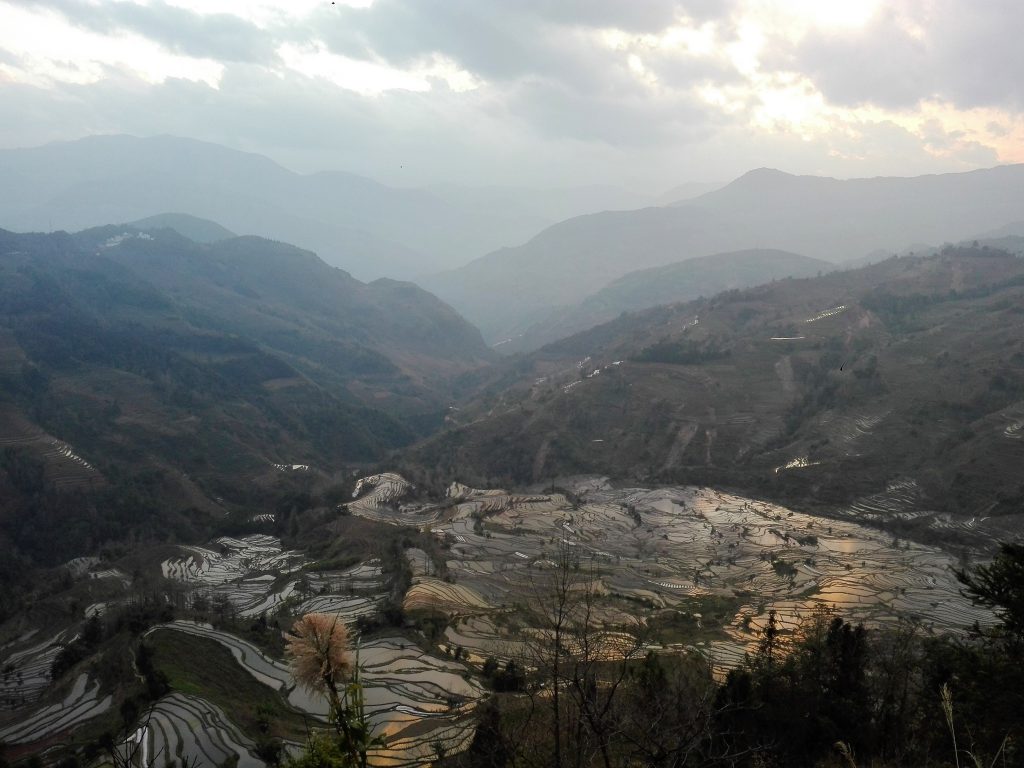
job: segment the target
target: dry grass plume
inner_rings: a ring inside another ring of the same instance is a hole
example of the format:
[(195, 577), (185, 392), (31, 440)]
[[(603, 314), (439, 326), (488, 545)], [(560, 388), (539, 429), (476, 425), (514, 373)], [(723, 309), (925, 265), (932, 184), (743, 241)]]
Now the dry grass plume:
[(286, 652), (290, 659), (291, 668), (296, 681), (308, 690), (324, 694), (348, 676), (352, 668), (349, 646), (349, 637), (345, 626), (336, 615), (310, 612), (296, 621), (287, 637)]

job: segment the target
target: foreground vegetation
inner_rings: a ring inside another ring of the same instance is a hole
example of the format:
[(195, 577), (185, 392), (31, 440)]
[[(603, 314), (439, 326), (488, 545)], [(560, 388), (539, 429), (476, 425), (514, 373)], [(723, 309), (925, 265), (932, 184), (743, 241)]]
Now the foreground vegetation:
[[(994, 609), (1000, 624), (960, 640), (926, 637), (910, 624), (875, 632), (822, 609), (807, 618), (796, 634), (786, 636), (772, 617), (762, 632), (758, 648), (741, 667), (717, 678), (708, 662), (696, 654), (660, 654), (646, 646), (643, 627), (608, 627), (595, 620), (598, 597), (587, 586), (589, 576), (565, 547), (532, 604), (542, 633), (528, 644), (529, 667), (488, 659), (482, 669), (494, 692), (480, 711), (476, 736), (466, 752), (449, 758), (439, 749), (435, 762), (450, 768), (669, 766), (926, 766), (1014, 766), (1024, 764), (1020, 712), (1024, 710), (1024, 674), (1019, 663), (1024, 644), (1024, 545), (1004, 545), (993, 564), (957, 574), (970, 597)], [(311, 736), (304, 752), (287, 762), (293, 768), (365, 766), (374, 746), (387, 758), (387, 740), (371, 735), (361, 708), (361, 686), (342, 630), (326, 616), (305, 616), (289, 643), (296, 678), (331, 701), (330, 727)]]
[(698, 655), (639, 654), (639, 635), (609, 655), (608, 632), (589, 621), (586, 595), (581, 601), (567, 600), (578, 580), (569, 567), (552, 576), (552, 596), (542, 608), (551, 633), (534, 670), (517, 680), (517, 691), (496, 693), (484, 708), (471, 750), (448, 763), (453, 766), (659, 766), (1007, 766), (1023, 764), (1024, 671), (1020, 665), (1024, 636), (1024, 546), (1004, 545), (994, 564), (959, 574), (969, 595), (996, 610), (1001, 624), (960, 640), (922, 636), (912, 625), (879, 632), (852, 625), (829, 611), (816, 611), (793, 636), (785, 636), (773, 620), (766, 625), (757, 651), (742, 667), (717, 680), (707, 662)]

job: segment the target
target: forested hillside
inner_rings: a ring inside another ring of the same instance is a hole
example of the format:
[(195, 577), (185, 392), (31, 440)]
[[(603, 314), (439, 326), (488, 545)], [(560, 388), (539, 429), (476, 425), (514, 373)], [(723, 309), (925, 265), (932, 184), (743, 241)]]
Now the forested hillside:
[(141, 537), (152, 541), (192, 535), (238, 508), (254, 514), (279, 502), (277, 488), (289, 472), (333, 473), (348, 465), (368, 462), (431, 431), (444, 415), (453, 378), (484, 363), (491, 356), (477, 332), (437, 299), (410, 284), (383, 280), (364, 285), (303, 250), (249, 236), (201, 246), (165, 228), (149, 232), (109, 226), (77, 234), (21, 235), (0, 231), (0, 531), (6, 547), (5, 574), (16, 579), (25, 562), (52, 564), (95, 551), (105, 543)]

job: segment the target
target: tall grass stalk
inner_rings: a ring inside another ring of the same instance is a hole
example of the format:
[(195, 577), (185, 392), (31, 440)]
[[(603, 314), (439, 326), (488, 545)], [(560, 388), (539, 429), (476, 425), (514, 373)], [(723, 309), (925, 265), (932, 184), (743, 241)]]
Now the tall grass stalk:
[[(952, 738), (956, 765), (960, 768), (960, 761), (959, 756), (961, 751), (958, 747), (957, 743), (952, 695), (948, 685), (944, 683), (940, 690), (943, 711)], [(1004, 752), (1010, 735), (1006, 734), (1002, 741), (988, 768), (995, 768), (997, 762)], [(986, 768), (982, 759), (970, 750), (962, 750), (969, 757), (974, 768)]]

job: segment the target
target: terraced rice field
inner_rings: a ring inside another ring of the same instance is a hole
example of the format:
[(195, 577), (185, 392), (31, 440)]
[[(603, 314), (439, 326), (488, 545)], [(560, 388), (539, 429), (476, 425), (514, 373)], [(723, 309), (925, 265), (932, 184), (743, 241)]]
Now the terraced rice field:
[(412, 485), (399, 475), (394, 473), (384, 473), (359, 479), (353, 491), (353, 498), (357, 499), (361, 496), (365, 505), (372, 506), (379, 506), (402, 498), (412, 489)]
[(41, 639), (34, 634), (2, 657), (0, 661), (0, 703), (4, 709), (20, 709), (36, 701), (50, 683), (50, 668), (62, 644), (70, 641), (74, 634), (70, 629)]
[[(952, 559), (939, 550), (909, 543), (893, 548), (889, 536), (851, 521), (822, 519), (782, 507), (704, 488), (613, 489), (600, 479), (575, 478), (571, 489), (583, 499), (576, 508), (561, 494), (513, 494), (454, 486), (449, 496), (458, 503), (430, 525), (430, 530), (450, 542), (448, 569), (455, 583), (442, 582), (426, 574), (417, 576), (406, 597), (406, 607), (439, 609), (456, 618), (448, 630), (448, 642), (466, 650), (471, 658), (514, 657), (520, 644), (495, 622), (535, 593), (540, 576), (559, 546), (568, 546), (594, 569), (606, 621), (620, 621), (637, 614), (639, 602), (651, 606), (643, 611), (689, 612), (703, 599), (732, 599), (737, 606), (732, 619), (695, 646), (724, 666), (736, 664), (752, 646), (769, 610), (776, 610), (784, 629), (791, 629), (819, 608), (833, 609), (848, 619), (876, 626), (906, 618), (919, 622), (926, 631), (961, 631), (976, 620), (986, 624), (992, 616), (963, 599), (951, 570)], [(898, 481), (877, 499), (863, 499), (856, 514), (888, 514), (912, 509), (919, 489), (910, 481)]]
[(249, 518), (249, 522), (257, 524), (262, 523), (271, 523), (275, 522), (276, 516), (271, 513), (264, 513), (256, 515)]
[[(379, 564), (375, 561), (342, 571), (300, 573), (310, 564), (302, 553), (282, 550), (280, 540), (267, 535), (251, 535), (239, 538), (222, 537), (213, 542), (214, 547), (182, 547), (182, 555), (164, 560), (161, 566), (164, 577), (187, 583), (210, 599), (224, 598), (240, 617), (254, 617), (264, 613), (270, 615), (286, 606), (300, 612), (316, 611), (338, 613), (347, 623), (378, 610), (384, 582)], [(300, 577), (308, 584), (308, 591), (300, 594)]]
[(71, 490), (75, 488), (91, 486), (103, 482), (103, 477), (88, 461), (77, 453), (72, 446), (48, 434), (13, 410), (0, 408), (0, 447), (9, 446), (25, 447), (38, 453), (44, 463), (46, 480), (62, 490)]
[(46, 469), (47, 480), (60, 489), (67, 490), (91, 485), (102, 480), (100, 474), (88, 461), (77, 454), (71, 446), (58, 440), (51, 440), (49, 446), (43, 453)]
[[(249, 616), (288, 605), (293, 613), (319, 612), (336, 613), (348, 623), (378, 610), (387, 587), (379, 561), (370, 561), (343, 571), (304, 571), (310, 565), (300, 553), (283, 551), (277, 538), (253, 535), (236, 539), (218, 539), (208, 548), (191, 548), (163, 563), (164, 575), (184, 582), (211, 596), (224, 595), (241, 615)], [(464, 749), (473, 735), (472, 712), (483, 691), (462, 665), (423, 653), (419, 648), (403, 638), (383, 638), (365, 643), (358, 649), (368, 713), (377, 732), (388, 735), (389, 747), (375, 757), (375, 765), (421, 765), (433, 758), (436, 744), (444, 744), (448, 755)], [(282, 661), (270, 658), (252, 644), (203, 624), (179, 621), (150, 631), (178, 631), (214, 640), (226, 647), (245, 670), (261, 683), (281, 693), (292, 707), (322, 719), (328, 710), (323, 699), (296, 687), (289, 670)], [(301, 578), (309, 587), (303, 597), (296, 588)]]
[(185, 620), (179, 620), (168, 624), (160, 625), (147, 631), (147, 635), (160, 631), (172, 630), (219, 642), (230, 651), (238, 663), (260, 682), (278, 691), (288, 690), (293, 684), (291, 674), (281, 662), (270, 657), (255, 646), (229, 633), (218, 630), (209, 625)]
[(100, 557), (77, 557), (63, 564), (63, 566), (75, 580), (83, 577), (91, 570), (101, 563)]
[(253, 754), (254, 743), (241, 733), (217, 706), (199, 697), (176, 693), (161, 698), (154, 707), (148, 720), (121, 749), (125, 753), (134, 751), (136, 764), (141, 768), (164, 766), (187, 757), (202, 766), (219, 766), (237, 757), (237, 768), (264, 768), (264, 763)]
[(373, 559), (343, 571), (322, 571), (306, 572), (305, 577), (311, 588), (318, 592), (329, 592), (337, 594), (384, 590), (385, 583), (384, 576), (379, 560)]
[(251, 617), (266, 612), (271, 613), (283, 606), (296, 592), (296, 579), (287, 577), (297, 572), (306, 563), (302, 553), (282, 550), (280, 540), (270, 536), (256, 534), (240, 538), (222, 537), (212, 543), (218, 548), (182, 547), (183, 555), (165, 560), (161, 565), (162, 574), (167, 578), (189, 584), (212, 599), (222, 595), (240, 616)]
[(94, 580), (109, 579), (119, 582), (122, 586), (126, 587), (131, 584), (131, 578), (128, 574), (121, 570), (116, 568), (106, 568), (108, 569), (91, 570), (85, 574), (86, 578)]
[[(81, 625), (77, 623), (54, 632), (52, 627), (48, 631), (32, 630), (9, 642), (0, 649), (0, 709), (10, 713), (0, 713), (0, 741), (12, 744), (31, 744), (57, 736), (107, 711), (112, 705), (111, 695), (100, 695), (99, 683), (82, 674), (71, 681), (62, 681), (55, 686), (51, 678), (51, 668), (62, 647), (76, 639)], [(83, 613), (86, 618), (104, 613), (110, 605), (122, 602), (125, 598), (124, 588), (132, 582), (126, 573), (114, 568), (99, 569), (99, 558), (78, 558), (65, 564), (65, 568), (75, 581), (104, 581), (82, 592), (103, 598), (84, 607)]]
[(312, 613), (327, 613), (340, 615), (344, 617), (346, 621), (352, 621), (363, 616), (368, 616), (378, 612), (382, 602), (382, 598), (378, 596), (369, 596), (319, 595), (308, 599), (299, 604), (296, 612), (301, 614)]
[[(624, 623), (648, 623), (653, 616), (689, 618), (686, 633), (651, 636), (646, 648), (668, 652), (687, 646), (706, 654), (720, 671), (736, 665), (753, 646), (770, 610), (775, 610), (785, 632), (822, 607), (873, 627), (911, 618), (926, 631), (958, 631), (992, 617), (960, 596), (948, 554), (910, 542), (894, 547), (888, 536), (847, 519), (829, 520), (703, 487), (613, 488), (606, 478), (585, 476), (560, 479), (572, 494), (476, 489), (454, 482), (439, 503), (405, 504), (413, 488), (399, 476), (388, 472), (360, 482), (351, 512), (400, 525), (416, 525), (442, 540), (447, 559), (443, 570), (420, 548), (405, 552), (414, 576), (403, 602), (408, 610), (441, 611), (450, 618), (441, 646), (476, 664), (491, 656), (529, 663), (531, 642), (544, 637), (542, 628), (530, 626), (526, 604), (540, 595), (558, 552), (567, 549), (580, 563), (581, 586), (599, 594), (597, 621), (606, 623), (610, 639)], [(274, 536), (221, 537), (204, 547), (185, 547), (162, 563), (162, 574), (212, 598), (223, 595), (241, 616), (277, 611), (337, 613), (346, 623), (377, 611), (388, 588), (380, 561), (369, 561), (345, 570), (319, 571), (301, 552), (285, 550)], [(375, 730), (388, 736), (388, 748), (373, 756), (375, 766), (429, 765), (441, 744), (448, 755), (466, 748), (473, 735), (473, 711), (484, 692), (463, 663), (422, 649), (397, 635), (364, 641), (357, 650), (368, 711)], [(189, 754), (216, 765), (237, 754), (240, 766), (259, 768), (252, 742), (211, 702), (179, 692), (160, 700), (146, 731), (137, 733), (139, 768)], [(150, 631), (186, 633), (222, 644), (250, 676), (315, 721), (326, 715), (325, 701), (297, 687), (287, 666), (244, 640), (204, 624), (177, 620)], [(111, 706), (83, 674), (59, 704), (40, 705), (29, 715), (0, 722), (0, 739), (11, 741), (44, 739)], [(70, 638), (24, 636), (6, 652), (11, 674), (0, 693), (42, 692), (58, 642)], [(916, 515), (919, 490), (912, 480), (901, 480), (850, 507), (849, 516)], [(98, 561), (68, 564), (85, 577), (97, 574)]]
[(436, 572), (436, 567), (426, 552), (418, 548), (409, 548), (405, 550), (405, 556), (414, 577), (434, 576)]
[(856, 521), (913, 520), (919, 525), (943, 533), (951, 540), (955, 538), (949, 534), (959, 533), (965, 535), (961, 540), (967, 542), (988, 541), (992, 542), (1014, 538), (1019, 515), (1003, 515), (996, 517), (981, 516), (968, 519), (927, 509), (922, 506), (923, 493), (914, 480), (905, 478), (891, 482), (885, 491), (858, 499), (848, 506), (837, 510), (837, 514)]
[(435, 578), (421, 577), (414, 578), (414, 582), (406, 594), (402, 606), (409, 611), (419, 608), (431, 608), (453, 613), (484, 609), (489, 606), (488, 602), (471, 588), (458, 584), (452, 584)]
[(274, 468), (282, 472), (311, 472), (311, 466), (304, 464), (278, 464), (273, 464)]
[(41, 428), (27, 420), (15, 410), (0, 406), (0, 446), (7, 446), (32, 443), (49, 439)]
[(820, 462), (812, 461), (806, 456), (803, 456), (792, 459), (784, 465), (775, 468), (775, 473), (777, 474), (782, 471), (797, 469), (801, 469), (810, 467), (820, 465)]
[(831, 317), (835, 316), (843, 312), (848, 308), (844, 305), (839, 306), (824, 310), (809, 318), (803, 321), (806, 323), (813, 323)]
[[(441, 741), (449, 755), (464, 749), (473, 732), (472, 713), (484, 690), (470, 678), (466, 666), (427, 654), (408, 640), (396, 637), (375, 639), (362, 644), (357, 651), (367, 710), (375, 731), (388, 737), (388, 748), (378, 753), (373, 765), (421, 765), (435, 756), (434, 744)], [(244, 669), (260, 682), (282, 693), (293, 707), (319, 718), (326, 716), (327, 708), (324, 700), (297, 687), (286, 664), (265, 655), (254, 646), (234, 636), (197, 623), (178, 621), (155, 628), (150, 632), (179, 631), (214, 640), (225, 646)]]
[(90, 685), (87, 675), (83, 673), (78, 676), (66, 696), (58, 703), (42, 707), (28, 715), (24, 710), (19, 711), (14, 722), (0, 727), (0, 741), (9, 744), (23, 744), (37, 742), (59, 733), (67, 731), (80, 724), (107, 711), (111, 707), (112, 699), (110, 695), (99, 697), (99, 684), (95, 682)]
[(161, 567), (164, 577), (182, 581), (210, 585), (223, 583), (255, 573), (275, 574), (288, 573), (295, 570), (304, 557), (301, 553), (282, 551), (280, 540), (274, 537), (265, 535), (251, 535), (240, 538), (224, 537), (214, 540), (217, 550), (199, 547), (183, 547), (188, 554), (165, 560)]
[(877, 426), (889, 415), (889, 411), (873, 412), (837, 416), (834, 412), (829, 411), (819, 420), (819, 428), (829, 436), (829, 440), (835, 445), (843, 447), (847, 456), (856, 455), (856, 449), (862, 440), (872, 434)]
[(870, 521), (897, 518), (907, 519), (921, 514), (920, 503), (922, 496), (921, 489), (913, 479), (902, 479), (891, 482), (883, 492), (859, 499), (840, 512), (856, 519)]
[(353, 492), (354, 501), (345, 505), (350, 513), (376, 521), (393, 524), (417, 526), (426, 525), (436, 518), (437, 514), (425, 505), (398, 505), (397, 501), (406, 497), (413, 489), (412, 485), (399, 475), (390, 472), (359, 479)]

